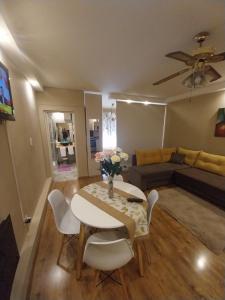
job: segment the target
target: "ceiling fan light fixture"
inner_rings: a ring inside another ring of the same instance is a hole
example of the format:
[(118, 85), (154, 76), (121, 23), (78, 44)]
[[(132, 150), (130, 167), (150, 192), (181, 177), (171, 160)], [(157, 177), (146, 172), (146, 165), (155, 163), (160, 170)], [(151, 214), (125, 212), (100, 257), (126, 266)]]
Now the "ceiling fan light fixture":
[(183, 80), (183, 85), (189, 88), (195, 88), (204, 87), (208, 82), (204, 73), (205, 72), (200, 71), (196, 71), (191, 75), (187, 77), (187, 78)]
[(195, 71), (192, 74), (183, 80), (183, 85), (189, 88), (194, 88), (201, 87), (209, 83), (214, 82), (222, 77), (216, 69), (211, 66), (212, 63), (216, 63), (220, 62), (225, 61), (225, 52), (215, 54), (215, 48), (210, 46), (203, 46), (204, 41), (209, 37), (209, 32), (203, 31), (194, 36), (194, 40), (200, 45), (197, 49), (192, 50), (192, 55), (186, 53), (182, 51), (176, 51), (166, 54), (166, 57), (171, 58), (184, 63), (188, 67), (153, 83), (153, 85), (158, 85), (166, 82), (189, 71)]

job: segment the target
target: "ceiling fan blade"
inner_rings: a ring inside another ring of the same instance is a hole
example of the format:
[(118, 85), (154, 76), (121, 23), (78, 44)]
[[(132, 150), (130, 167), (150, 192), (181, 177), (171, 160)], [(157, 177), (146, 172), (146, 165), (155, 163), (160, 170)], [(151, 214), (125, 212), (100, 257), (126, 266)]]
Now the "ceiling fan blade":
[(208, 81), (211, 82), (215, 81), (222, 77), (212, 66), (208, 65), (205, 67), (205, 74), (210, 76), (212, 78)]
[(181, 75), (190, 70), (190, 68), (186, 68), (180, 71), (170, 75), (170, 76), (164, 78), (158, 81), (153, 83), (153, 85), (158, 85), (165, 82), (178, 76)]
[(216, 54), (208, 58), (208, 62), (213, 63), (220, 62), (225, 60), (225, 52), (221, 52), (223, 53)]
[(177, 51), (175, 52), (174, 52), (166, 54), (166, 57), (172, 58), (176, 60), (184, 62), (185, 64), (189, 66), (193, 66), (195, 62), (195, 61), (194, 57), (188, 54), (181, 51)]

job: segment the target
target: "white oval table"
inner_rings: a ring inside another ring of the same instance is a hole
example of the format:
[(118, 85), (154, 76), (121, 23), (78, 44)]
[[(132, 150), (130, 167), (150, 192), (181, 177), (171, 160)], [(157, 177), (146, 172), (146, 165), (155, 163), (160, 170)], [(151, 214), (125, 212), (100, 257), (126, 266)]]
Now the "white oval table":
[[(83, 197), (78, 194), (75, 194), (72, 199), (71, 204), (71, 209), (75, 217), (81, 222), (79, 238), (79, 245), (77, 263), (76, 271), (76, 275), (77, 279), (80, 279), (81, 275), (82, 261), (83, 257), (83, 253), (85, 241), (85, 226), (88, 226), (102, 229), (119, 228), (125, 225), (119, 221), (99, 208), (92, 204)], [(135, 186), (125, 182), (121, 181), (114, 181), (114, 187), (133, 195), (134, 196), (142, 199), (146, 202), (146, 197), (144, 193), (140, 189)]]

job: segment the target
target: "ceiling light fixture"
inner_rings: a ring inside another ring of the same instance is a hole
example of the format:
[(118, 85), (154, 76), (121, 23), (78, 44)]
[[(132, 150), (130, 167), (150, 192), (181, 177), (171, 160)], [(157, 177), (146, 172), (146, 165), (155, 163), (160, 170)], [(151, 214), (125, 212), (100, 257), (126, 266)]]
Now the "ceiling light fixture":
[(39, 82), (37, 81), (39, 80), (33, 79), (28, 79), (28, 81), (33, 88), (37, 90), (40, 90), (41, 88), (41, 86)]
[(167, 103), (162, 102), (158, 102), (144, 101), (130, 100), (118, 99), (115, 101), (120, 102), (124, 102), (129, 104), (134, 103), (139, 104), (143, 104), (147, 106), (148, 105), (156, 105), (163, 106), (167, 106)]
[(191, 75), (189, 76), (182, 82), (184, 86), (188, 87), (189, 88), (196, 88), (203, 87), (208, 83), (206, 79), (206, 76), (203, 71), (196, 71)]
[(12, 41), (12, 39), (9, 33), (10, 32), (5, 31), (7, 30), (3, 28), (0, 28), (0, 44), (4, 45), (5, 44), (10, 44)]
[(53, 113), (52, 114), (52, 119), (54, 119), (54, 121), (60, 123), (64, 123), (65, 121), (64, 117), (64, 113), (59, 112), (55, 112)]

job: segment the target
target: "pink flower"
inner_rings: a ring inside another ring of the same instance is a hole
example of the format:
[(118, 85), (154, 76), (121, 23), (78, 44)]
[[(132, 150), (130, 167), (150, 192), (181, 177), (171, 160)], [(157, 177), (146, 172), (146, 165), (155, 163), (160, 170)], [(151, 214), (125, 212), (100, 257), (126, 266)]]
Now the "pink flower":
[(110, 158), (113, 154), (114, 156), (114, 152), (111, 150), (106, 150), (105, 152), (104, 150), (105, 157), (108, 158)]
[(105, 156), (104, 152), (97, 152), (95, 155), (95, 161), (98, 162), (103, 161), (105, 157)]

